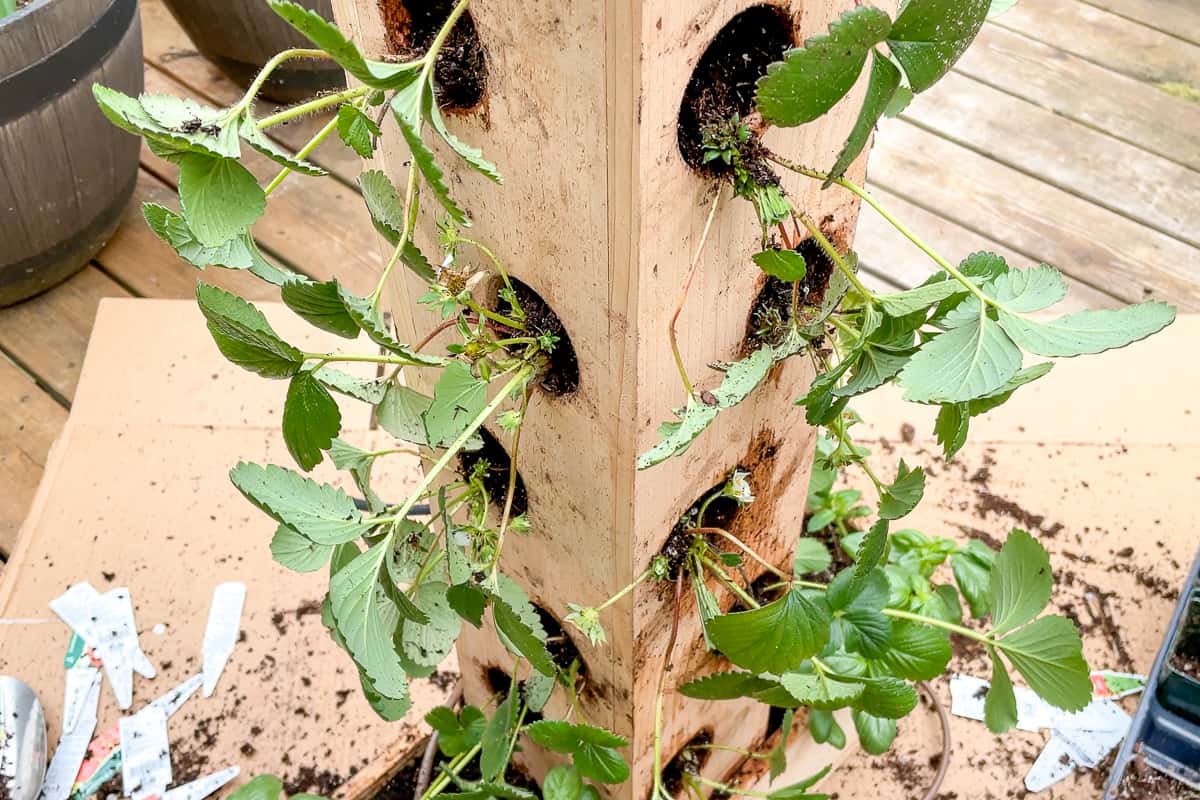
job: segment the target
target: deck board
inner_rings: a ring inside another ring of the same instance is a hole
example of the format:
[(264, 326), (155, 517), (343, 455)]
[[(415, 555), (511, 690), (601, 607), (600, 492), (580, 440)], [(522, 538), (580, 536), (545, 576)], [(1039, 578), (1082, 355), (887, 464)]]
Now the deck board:
[(1167, 297), (1185, 310), (1200, 310), (1200, 285), (1197, 281), (1196, 249), (1080, 198), (929, 133), (903, 120), (889, 120), (882, 126), (870, 164), (869, 177), (876, 184), (897, 193), (911, 192), (926, 208), (1040, 260), (1057, 266), (1085, 283), (1128, 302)]
[(18, 530), (36, 491), (50, 448), (66, 420), (67, 412), (26, 373), (5, 357), (0, 356), (0, 486), (5, 487), (0, 493), (0, 562), (12, 551)]
[(1200, 6), (1193, 0), (1083, 0), (1088, 4), (1111, 12), (1131, 20), (1196, 44), (1200, 44)]
[(1195, 171), (1066, 118), (1034, 104), (992, 88), (963, 75), (951, 74), (915, 100), (903, 117), (940, 136), (1032, 177), (1196, 247), (1200, 245), (1200, 203), (1195, 202)]
[(1200, 62), (1196, 45), (1174, 36), (1077, 0), (1022, 0), (1014, 8), (995, 19), (992, 24), (1023, 33), (1031, 38), (1113, 70), (1150, 83), (1179, 82), (1200, 88)]
[[(1200, 104), (1188, 102), (1158, 90), (1148, 90), (1144, 82), (1113, 71), (996, 25), (985, 25), (979, 36), (957, 65), (955, 71), (1010, 94), (1030, 101), (1058, 115), (1193, 169), (1200, 169)], [(991, 138), (978, 140), (983, 146), (991, 143)]]

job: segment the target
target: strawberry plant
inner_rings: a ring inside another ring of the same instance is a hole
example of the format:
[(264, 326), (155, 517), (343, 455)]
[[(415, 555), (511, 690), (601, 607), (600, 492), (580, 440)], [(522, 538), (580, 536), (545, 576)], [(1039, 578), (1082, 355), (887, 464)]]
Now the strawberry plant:
[[(97, 85), (94, 95), (107, 117), (179, 167), (179, 211), (147, 203), (144, 216), (154, 232), (195, 268), (240, 268), (277, 287), (283, 303), (308, 324), (347, 340), (347, 349), (311, 352), (286, 341), (252, 303), (201, 281), (196, 298), (218, 348), (231, 363), (284, 383), (282, 433), (296, 467), (239, 463), (229, 475), (240, 492), (277, 524), (270, 551), (285, 568), (330, 575), (321, 619), (358, 669), (364, 694), (381, 717), (398, 720), (409, 708), (408, 681), (432, 674), (467, 626), (492, 626), (524, 675), (483, 705), (430, 712), (443, 762), (420, 796), (527, 798), (534, 795), (505, 781), (506, 767), (522, 740), (563, 756), (541, 785), (547, 799), (578, 800), (628, 780), (624, 737), (580, 721), (579, 661), (551, 654), (545, 624), (524, 590), (500, 565), (507, 537), (537, 532), (536, 510), (525, 514), (517, 466), (526, 415), (564, 346), (561, 328), (548, 325), (487, 243), (468, 237), (471, 219), (446, 180), (432, 141), (493, 182), (503, 182), (499, 168), (450, 131), (439, 110), (435, 64), (469, 0), (458, 1), (423, 54), (406, 61), (369, 58), (333, 25), (288, 0), (269, 0), (272, 8), (313, 44), (274, 57), (238, 103), (219, 109), (165, 95), (128, 96)], [(878, 474), (852, 436), (851, 399), (891, 382), (903, 387), (906, 401), (939, 406), (935, 433), (948, 459), (964, 446), (971, 418), (992, 409), (1052, 367), (1028, 357), (1073, 357), (1128, 345), (1169, 325), (1175, 311), (1159, 301), (1047, 319), (1043, 314), (1066, 295), (1064, 277), (1048, 264), (1019, 269), (984, 251), (954, 265), (844, 175), (865, 148), (876, 123), (943, 77), (976, 35), (989, 10), (988, 0), (907, 0), (896, 17), (861, 3), (768, 69), (757, 85), (757, 112), (708, 122), (702, 134), (703, 160), (715, 184), (709, 224), (728, 196), (752, 203), (759, 229), (746, 234), (761, 245), (746, 269), (760, 270), (788, 301), (760, 310), (749, 356), (721, 366), (723, 379), (709, 390), (698, 389), (683, 366), (671, 317), (670, 338), (683, 389), (681, 407), (636, 465), (645, 470), (686, 451), (722, 411), (742, 403), (784, 359), (805, 359), (817, 375), (798, 402), (823, 434), (811, 491), (809, 531), (798, 533), (790, 568), (783, 570), (721, 525), (714, 503), (753, 504), (756, 487), (738, 470), (681, 519), (678, 557), (655, 556), (622, 591), (591, 606), (554, 598), (593, 646), (605, 644), (605, 610), (647, 580), (675, 585), (677, 630), (680, 596), (693, 591), (708, 646), (732, 666), (674, 688), (666, 680), (674, 632), (658, 682), (652, 782), (656, 798), (668, 798), (660, 734), (666, 691), (704, 700), (751, 698), (783, 710), (785, 734), (772, 752), (743, 754), (768, 761), (772, 778), (782, 772), (794, 712), (803, 708), (816, 741), (846, 741), (831, 712), (849, 707), (861, 743), (873, 754), (887, 750), (918, 698), (913, 683), (941, 676), (951, 656), (950, 636), (970, 637), (985, 648), (994, 667), (985, 716), (997, 733), (1016, 724), (1012, 669), (1043, 699), (1065, 710), (1080, 710), (1092, 697), (1079, 634), (1068, 619), (1044, 613), (1053, 588), (1048, 554), (1031, 535), (1015, 529), (998, 550), (891, 528), (923, 499), (925, 472), (901, 461), (890, 474)], [(358, 181), (368, 212), (391, 249), (374, 289), (361, 297), (334, 279), (317, 282), (275, 263), (256, 246), (251, 229), (284, 181), (325, 174), (308, 156), (334, 134), (364, 160), (376, 152), (389, 113), (412, 159), (402, 188), (377, 169), (365, 169)], [(789, 171), (859, 197), (931, 258), (934, 273), (916, 289), (874, 293), (859, 279), (854, 252), (842, 252), (780, 185), (778, 170)], [(803, 126), (841, 103), (864, 69), (870, 76), (857, 120), (835, 162), (823, 170), (769, 150), (760, 136), (767, 126)], [(274, 68), (292, 58), (333, 58), (359, 85), (270, 114), (257, 113), (256, 94)], [(401, 342), (383, 313), (382, 297), (399, 266), (428, 284), (420, 303), (438, 311), (442, 322), (420, 342)], [(396, 446), (371, 450), (344, 439), (336, 394), (370, 404)], [(416, 454), (425, 473), (407, 498), (389, 503), (371, 480), (376, 461)], [(322, 110), (337, 111), (308, 144), (292, 154), (266, 135), (276, 125)], [(683, 770), (683, 789), (801, 800), (820, 776), (768, 793), (748, 791)], [(361, 498), (304, 475), (327, 458), (347, 474)], [(279, 163), (279, 174), (264, 186), (238, 161), (247, 147)], [(860, 468), (875, 493), (870, 507), (858, 491), (834, 489), (836, 473)], [(482, 427), (490, 419), (506, 440), (508, 464), (490, 463)], [(414, 237), (422, 213), (439, 218), (438, 257)], [(405, 385), (401, 376), (419, 370), (438, 375), (428, 396)], [(746, 562), (768, 571), (769, 585), (747, 585), (736, 569)], [(566, 699), (564, 719), (539, 719), (555, 691)], [(828, 262), (828, 281), (806, 281), (818, 258)], [(741, 609), (722, 613), (717, 590), (735, 595)], [(456, 342), (434, 353), (429, 343), (448, 330)], [(499, 286), (497, 303), (479, 299), (485, 282)], [(938, 583), (939, 568), (949, 560), (954, 583)], [(371, 378), (351, 366), (374, 365)], [(698, 742), (691, 749), (731, 747)]]

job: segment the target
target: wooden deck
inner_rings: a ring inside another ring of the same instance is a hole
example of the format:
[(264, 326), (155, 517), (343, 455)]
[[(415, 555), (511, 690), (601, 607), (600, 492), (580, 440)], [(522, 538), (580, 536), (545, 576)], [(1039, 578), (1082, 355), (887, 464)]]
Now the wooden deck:
[[(993, 249), (1016, 263), (1051, 262), (1071, 275), (1073, 304), (1097, 307), (1154, 297), (1169, 298), (1184, 310), (1200, 311), (1200, 105), (1178, 96), (1200, 86), (1200, 6), (1190, 0), (1023, 0), (1015, 9), (988, 25), (952, 75), (903, 115), (882, 125), (871, 164), (870, 185), (884, 203), (949, 257), (960, 258), (977, 249)], [(10, 548), (40, 477), (47, 453), (67, 416), (98, 302), (109, 296), (190, 297), (198, 273), (186, 267), (150, 233), (139, 216), (142, 200), (171, 203), (176, 169), (144, 150), (137, 193), (118, 234), (85, 270), (54, 290), (0, 314), (0, 561)], [(357, 292), (371, 289), (377, 267), (372, 227), (352, 185), (360, 166), (356, 156), (335, 143), (315, 156), (340, 182), (288, 182), (273, 198), (266, 218), (255, 227), (263, 249), (297, 270), (323, 278), (336, 270)], [(142, 0), (147, 90), (191, 94), (219, 106), (235, 100), (241, 92), (198, 54), (158, 0)], [(910, 286), (929, 273), (923, 257), (875, 216), (864, 212), (857, 245), (865, 267), (879, 285)], [(268, 287), (237, 273), (211, 269), (204, 278), (252, 297), (266, 297)], [(277, 128), (278, 139), (295, 149), (308, 139), (319, 120)], [(249, 165), (265, 181), (276, 169), (260, 157)]]

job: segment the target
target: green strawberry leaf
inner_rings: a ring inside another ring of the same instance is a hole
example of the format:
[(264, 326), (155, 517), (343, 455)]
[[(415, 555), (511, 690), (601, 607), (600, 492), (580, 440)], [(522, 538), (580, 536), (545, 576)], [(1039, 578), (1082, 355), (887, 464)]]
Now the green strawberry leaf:
[(875, 50), (872, 57), (872, 66), (865, 99), (851, 132), (828, 175), (823, 186), (828, 187), (834, 179), (842, 177), (864, 149), (876, 125), (886, 110), (900, 85), (902, 76), (900, 70), (886, 57)]
[(992, 0), (906, 0), (887, 37), (890, 52), (903, 68), (911, 91), (918, 93), (928, 89), (948, 72), (977, 35), (987, 15)]
[(994, 634), (1002, 634), (1030, 621), (1044, 609), (1050, 600), (1053, 581), (1049, 558), (1045, 549), (1028, 533), (1019, 529), (1013, 529), (993, 562), (990, 579), (989, 605), (991, 609)]
[(757, 609), (720, 615), (705, 626), (713, 645), (735, 664), (756, 673), (779, 674), (797, 669), (804, 660), (818, 653), (829, 639), (830, 613), (825, 598), (818, 596), (810, 597), (799, 591), (791, 591), (778, 599)]
[(337, 121), (337, 132), (340, 139), (363, 159), (370, 159), (374, 153), (376, 138), (382, 134), (378, 125), (368, 116), (355, 106), (348, 104), (343, 104), (338, 108)]
[(752, 258), (755, 264), (765, 273), (780, 280), (791, 283), (803, 279), (806, 273), (806, 262), (802, 254), (793, 250), (768, 249), (755, 254)]
[(303, 573), (313, 572), (321, 568), (328, 562), (333, 549), (332, 545), (321, 545), (313, 542), (286, 524), (279, 524), (269, 546), (273, 559), (282, 566), (293, 571)]
[(219, 247), (230, 240), (242, 236), (265, 210), (266, 197), (253, 174), (233, 158), (217, 157), (188, 152), (180, 161), (178, 188), (183, 217), (197, 240), (205, 247)]
[(1071, 357), (1086, 354), (1093, 354), (1122, 347), (1145, 338), (1163, 329), (1175, 320), (1176, 308), (1156, 300), (1115, 309), (1085, 310), (1046, 322), (1040, 322), (1016, 315), (1007, 310), (1000, 310), (999, 324), (1012, 340), (1028, 352), (1050, 357)]
[(311, 369), (296, 373), (290, 382), (283, 411), (282, 426), (284, 439), (290, 453), (304, 471), (310, 471), (323, 460), (323, 451), (329, 448), (341, 429), (341, 414), (337, 404), (323, 384), (315, 378)]
[(321, 545), (336, 545), (350, 542), (368, 533), (373, 523), (364, 519), (351, 498), (340, 489), (326, 484), (320, 484), (297, 473), (275, 465), (263, 466), (242, 462), (231, 470), (230, 477), (235, 486), (250, 502), (280, 523), (288, 526), (309, 540)]

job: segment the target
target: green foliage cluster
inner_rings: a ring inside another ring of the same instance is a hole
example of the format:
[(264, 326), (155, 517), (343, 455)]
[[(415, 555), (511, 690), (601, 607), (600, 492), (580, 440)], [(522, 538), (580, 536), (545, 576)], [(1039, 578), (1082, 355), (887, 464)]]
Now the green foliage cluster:
[[(551, 655), (541, 615), (519, 583), (499, 568), (506, 535), (530, 533), (535, 524), (513, 510), (521, 434), (531, 397), (559, 341), (531, 324), (502, 263), (487, 246), (464, 235), (472, 222), (445, 179), (432, 143), (494, 182), (503, 181), (495, 165), (449, 131), (434, 100), (434, 63), (469, 0), (459, 1), (424, 55), (406, 63), (369, 59), (332, 24), (289, 0), (269, 0), (272, 8), (313, 45), (274, 57), (239, 101), (221, 110), (162, 94), (133, 97), (96, 85), (95, 98), (112, 123), (144, 138), (155, 153), (179, 166), (179, 211), (151, 203), (143, 209), (150, 228), (192, 266), (243, 270), (276, 287), (293, 314), (359, 351), (310, 352), (280, 334), (252, 302), (203, 282), (196, 297), (215, 343), (228, 360), (267, 379), (284, 381), (282, 433), (295, 467), (242, 463), (229, 474), (238, 491), (278, 525), (269, 547), (281, 566), (303, 573), (328, 570), (322, 620), (359, 672), (364, 695), (381, 717), (398, 720), (410, 709), (408, 681), (432, 674), (467, 626), (490, 625), (513, 657), (512, 685), (481, 704), (429, 712), (443, 761), (421, 798), (534, 798), (505, 780), (506, 767), (523, 740), (563, 756), (540, 788), (548, 800), (597, 800), (600, 786), (626, 782), (625, 738), (579, 720), (579, 663)], [(876, 475), (852, 437), (851, 398), (893, 382), (910, 401), (939, 406), (936, 433), (949, 459), (964, 444), (970, 422), (1049, 370), (1050, 362), (1025, 363), (1026, 356), (1069, 357), (1124, 346), (1168, 325), (1174, 310), (1160, 303), (1044, 318), (1067, 291), (1061, 275), (1048, 265), (1016, 269), (994, 254), (976, 253), (957, 265), (945, 261), (842, 174), (864, 147), (876, 120), (942, 78), (977, 33), (989, 6), (986, 0), (906, 0), (895, 20), (872, 6), (859, 5), (771, 68), (758, 84), (758, 111), (772, 125), (799, 125), (819, 118), (839, 103), (871, 60), (869, 85), (857, 122), (831, 171), (817, 172), (770, 152), (739, 118), (705, 131), (706, 161), (723, 166), (733, 193), (755, 206), (763, 245), (751, 264), (793, 290), (791, 305), (762, 319), (758, 347), (741, 361), (714, 364), (723, 377), (711, 391), (695, 391), (675, 351), (688, 397), (637, 465), (644, 470), (683, 453), (721, 413), (748, 398), (777, 364), (797, 356), (811, 359), (818, 376), (801, 399), (808, 422), (824, 430), (810, 493), (810, 529), (796, 541), (792, 570), (781, 570), (710, 518), (713, 502), (754, 503), (754, 487), (740, 470), (680, 522), (685, 539), (679, 559), (656, 556), (632, 584), (596, 606), (567, 603), (565, 620), (597, 647), (606, 642), (603, 613), (645, 581), (687, 583), (694, 595), (708, 645), (736, 667), (677, 687), (684, 696), (709, 700), (752, 698), (785, 710), (783, 734), (771, 752), (743, 754), (768, 760), (773, 779), (786, 768), (785, 747), (796, 709), (805, 709), (813, 738), (840, 745), (847, 739), (831, 712), (849, 707), (860, 740), (871, 753), (885, 750), (917, 700), (913, 683), (941, 675), (951, 655), (949, 635), (969, 636), (987, 648), (994, 670), (986, 721), (997, 732), (1016, 723), (1010, 668), (1056, 707), (1078, 710), (1091, 696), (1078, 633), (1067, 619), (1043, 614), (1052, 590), (1047, 552), (1024, 531), (1013, 531), (998, 552), (975, 540), (964, 544), (892, 527), (922, 500), (925, 473), (900, 461), (890, 481)], [(251, 231), (276, 189), (292, 175), (323, 176), (308, 155), (332, 135), (365, 160), (375, 154), (388, 114), (412, 155), (402, 190), (381, 171), (365, 168), (357, 182), (376, 229), (392, 249), (374, 290), (363, 297), (335, 280), (317, 281), (275, 263), (257, 248)], [(778, 166), (860, 195), (930, 256), (937, 270), (921, 287), (875, 295), (857, 277), (854, 253), (841, 253), (787, 196), (772, 170)], [(254, 97), (274, 69), (291, 58), (332, 58), (356, 80), (355, 87), (264, 116), (257, 115)], [(401, 342), (382, 311), (383, 291), (398, 264), (428, 285), (421, 301), (443, 321), (422, 343)], [(375, 462), (400, 454), (421, 456), (425, 474), (409, 497), (392, 503), (371, 482)], [(368, 404), (395, 446), (371, 450), (343, 438), (338, 396)], [(505, 489), (497, 493), (486, 458), (454, 477), (460, 454), (482, 448), (480, 428), (490, 419), (503, 434), (510, 458)], [(296, 154), (283, 150), (267, 133), (272, 127), (319, 110), (337, 111), (322, 130)], [(823, 797), (808, 790), (825, 774), (767, 792), (749, 792), (685, 771), (683, 785), (693, 797), (710, 790), (782, 800)], [(802, 228), (837, 267), (825, 287), (807, 287)], [(429, 259), (413, 237), (423, 198), (440, 219), (440, 259)], [(279, 163), (279, 174), (264, 186), (240, 163), (246, 147)], [(659, 681), (653, 775), (656, 798), (666, 798), (660, 737), (665, 681)], [(877, 494), (872, 507), (857, 490), (836, 487), (840, 469), (861, 467)], [(326, 459), (349, 476), (359, 497), (306, 475)], [(278, 780), (260, 776), (240, 791), (239, 800), (278, 800)], [(756, 591), (742, 582), (742, 565), (774, 573), (776, 584)], [(433, 371), (431, 395), (405, 386), (403, 372)], [(474, 290), (493, 275), (500, 302), (481, 303)], [(722, 614), (717, 591), (735, 594), (742, 608)], [(425, 349), (444, 330), (455, 340), (438, 355)]]

